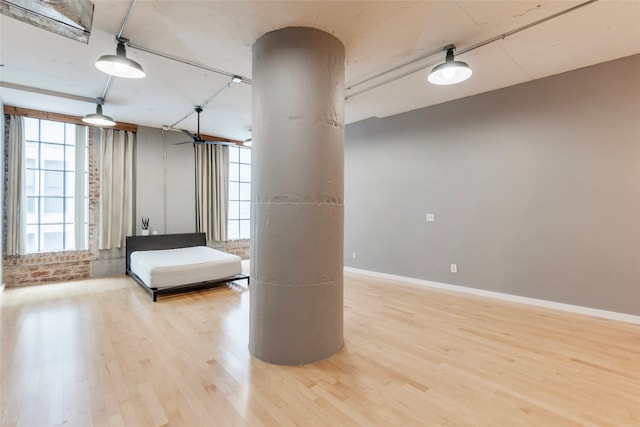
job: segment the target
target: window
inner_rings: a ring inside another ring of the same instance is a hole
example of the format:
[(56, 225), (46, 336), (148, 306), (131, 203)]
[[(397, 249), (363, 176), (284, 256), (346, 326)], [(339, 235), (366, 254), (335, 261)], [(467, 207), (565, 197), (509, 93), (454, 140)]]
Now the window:
[(87, 134), (86, 127), (67, 123), (29, 118), (25, 118), (25, 163), (26, 253), (87, 249), (88, 174), (87, 169), (88, 159)]
[(251, 184), (251, 151), (249, 148), (233, 147), (229, 147), (229, 199), (228, 212), (227, 235), (227, 240), (250, 239), (250, 206)]

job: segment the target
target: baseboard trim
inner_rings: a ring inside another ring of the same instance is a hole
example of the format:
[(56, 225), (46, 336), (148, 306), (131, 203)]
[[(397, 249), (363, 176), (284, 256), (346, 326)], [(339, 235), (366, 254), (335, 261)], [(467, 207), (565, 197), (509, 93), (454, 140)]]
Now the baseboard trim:
[(596, 317), (636, 324), (640, 324), (640, 316), (574, 305), (515, 295), (438, 282), (366, 270), (349, 267), (344, 267), (344, 271), (359, 274), (380, 278), (446, 290), (459, 292), (502, 300), (512, 302), (553, 309)]

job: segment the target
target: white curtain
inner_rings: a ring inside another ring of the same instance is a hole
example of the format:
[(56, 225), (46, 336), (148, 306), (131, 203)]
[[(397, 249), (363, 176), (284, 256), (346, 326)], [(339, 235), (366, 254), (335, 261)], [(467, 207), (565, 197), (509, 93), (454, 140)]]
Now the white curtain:
[(228, 164), (229, 158), (229, 149), (226, 145), (212, 144), (200, 144), (195, 146), (196, 184), (196, 219), (197, 231), (206, 233), (207, 240), (222, 241), (226, 240), (229, 170)]
[(126, 236), (131, 235), (133, 227), (133, 148), (135, 135), (133, 132), (108, 129), (100, 129), (100, 215), (99, 238), (99, 250), (124, 247), (126, 243)]
[(8, 182), (7, 195), (8, 201), (7, 210), (7, 231), (5, 249), (6, 255), (14, 255), (23, 254), (25, 250), (24, 234), (21, 229), (25, 226), (26, 219), (25, 178), (24, 125), (24, 121), (22, 117), (14, 116), (10, 116), (8, 140)]

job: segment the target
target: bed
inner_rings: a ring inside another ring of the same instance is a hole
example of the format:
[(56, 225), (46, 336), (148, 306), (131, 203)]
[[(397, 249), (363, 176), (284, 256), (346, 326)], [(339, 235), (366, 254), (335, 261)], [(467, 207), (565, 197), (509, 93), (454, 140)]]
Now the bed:
[(148, 236), (129, 236), (126, 240), (126, 274), (133, 278), (145, 291), (149, 293), (153, 301), (157, 301), (158, 295), (172, 294), (203, 289), (238, 280), (246, 280), (249, 284), (249, 276), (242, 273), (241, 258), (236, 255), (230, 254), (213, 249), (206, 246), (206, 238), (204, 233), (187, 233), (183, 234), (152, 235)]

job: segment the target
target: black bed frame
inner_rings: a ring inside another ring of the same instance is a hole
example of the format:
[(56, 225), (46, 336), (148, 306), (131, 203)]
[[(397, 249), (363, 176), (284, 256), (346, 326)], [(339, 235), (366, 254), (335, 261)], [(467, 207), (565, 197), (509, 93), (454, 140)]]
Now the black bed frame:
[(148, 286), (134, 273), (130, 269), (130, 255), (136, 251), (171, 249), (199, 246), (206, 246), (206, 240), (205, 233), (186, 233), (182, 234), (175, 234), (140, 236), (128, 236), (126, 239), (126, 274), (130, 276), (152, 297), (152, 301), (156, 303), (158, 295), (167, 295), (204, 289), (228, 283), (237, 280), (247, 280), (248, 285), (250, 279), (248, 275), (242, 274), (220, 280), (199, 282), (163, 289), (153, 288)]

